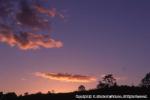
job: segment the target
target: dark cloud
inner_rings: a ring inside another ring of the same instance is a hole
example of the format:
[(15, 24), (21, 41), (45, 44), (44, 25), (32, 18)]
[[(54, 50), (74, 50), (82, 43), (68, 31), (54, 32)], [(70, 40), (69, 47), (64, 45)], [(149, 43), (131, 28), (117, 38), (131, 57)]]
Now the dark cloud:
[[(12, 5), (11, 0), (0, 0), (0, 18), (8, 16), (8, 15), (11, 11), (11, 7)], [(12, 0), (12, 1), (13, 1), (14, 0)]]
[(47, 22), (43, 22), (45, 21), (41, 19), (43, 18), (38, 17), (36, 13), (33, 8), (30, 8), (33, 6), (29, 6), (28, 2), (23, 0), (23, 1), (20, 2), (20, 7), (21, 9), (19, 13), (17, 13), (16, 18), (18, 22), (22, 25), (23, 25), (34, 28), (44, 28), (44, 26), (48, 28), (48, 24), (45, 23)]
[[(23, 50), (36, 49), (41, 47), (48, 48), (58, 48), (63, 46), (62, 43), (62, 42), (54, 40), (49, 36), (51, 29), (51, 18), (56, 16), (57, 11), (53, 9), (51, 10), (46, 9), (43, 5), (38, 3), (37, 0), (0, 0), (0, 42), (4, 42), (10, 45), (11, 46), (16, 46)], [(41, 2), (46, 2), (42, 0)], [(42, 34), (40, 33), (42, 30)], [(43, 33), (45, 32), (46, 34)]]

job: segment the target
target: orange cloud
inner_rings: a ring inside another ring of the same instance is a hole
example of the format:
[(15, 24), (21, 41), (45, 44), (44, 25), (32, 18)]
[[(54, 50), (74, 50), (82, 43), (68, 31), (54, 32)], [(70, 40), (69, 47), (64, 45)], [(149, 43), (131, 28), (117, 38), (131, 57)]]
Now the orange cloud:
[(56, 8), (48, 9), (38, 4), (35, 4), (34, 6), (37, 12), (38, 11), (40, 13), (46, 14), (51, 17), (53, 17), (57, 16), (61, 18), (62, 19), (64, 19), (64, 15), (57, 11)]
[(86, 83), (96, 81), (96, 78), (95, 77), (80, 75), (75, 75), (64, 73), (48, 73), (36, 72), (35, 75), (39, 77), (46, 78), (46, 79), (55, 80), (67, 82), (74, 82), (81, 83), (79, 82), (83, 83)]
[(36, 49), (41, 48), (39, 47), (50, 48), (59, 48), (63, 46), (62, 42), (61, 41), (57, 41), (51, 38), (47, 35), (40, 34), (36, 34), (28, 32), (26, 32), (18, 34), (13, 34), (12, 32), (8, 31), (4, 30), (6, 31), (0, 31), (0, 42), (2, 42), (6, 43), (11, 46), (16, 46), (23, 50)]
[[(55, 8), (49, 10), (44, 6), (47, 0), (42, 0), (44, 1), (40, 3), (36, 0), (32, 1), (26, 0), (13, 1), (11, 0), (0, 0), (0, 12), (2, 12), (0, 15), (0, 42), (5, 43), (13, 47), (15, 46), (23, 50), (37, 49), (42, 47), (45, 48), (59, 48), (63, 46), (63, 44), (61, 41), (57, 40), (54, 39), (50, 37), (50, 33), (49, 35), (44, 35), (43, 32), (48, 33), (52, 32), (51, 31), (51, 22), (52, 17), (59, 16), (61, 17), (59, 18), (64, 18), (64, 16), (58, 12), (57, 12)], [(11, 3), (11, 7), (10, 5)]]

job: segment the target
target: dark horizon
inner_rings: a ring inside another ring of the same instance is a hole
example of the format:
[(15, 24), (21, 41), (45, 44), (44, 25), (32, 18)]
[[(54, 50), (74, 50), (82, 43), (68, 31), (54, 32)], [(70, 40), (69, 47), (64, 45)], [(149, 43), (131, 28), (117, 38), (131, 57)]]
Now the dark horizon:
[(59, 100), (63, 98), (68, 100), (81, 99), (102, 99), (106, 100), (111, 99), (111, 100), (121, 99), (144, 99), (142, 98), (147, 99), (150, 97), (150, 72), (145, 75), (145, 76), (141, 81), (140, 85), (138, 86), (133, 86), (135, 85), (130, 86), (124, 85), (118, 85), (116, 80), (113, 74), (108, 74), (103, 77), (101, 81), (100, 80), (96, 87), (96, 88), (88, 90), (87, 90), (85, 86), (83, 85), (78, 86), (78, 90), (72, 92), (64, 93), (56, 93), (53, 91), (49, 91), (46, 93), (39, 92), (30, 94), (27, 92), (23, 94), (17, 96), (15, 92), (10, 92), (5, 94), (2, 92), (0, 92), (0, 100), (36, 100), (34, 99), (38, 100), (45, 99), (43, 100), (55, 99)]

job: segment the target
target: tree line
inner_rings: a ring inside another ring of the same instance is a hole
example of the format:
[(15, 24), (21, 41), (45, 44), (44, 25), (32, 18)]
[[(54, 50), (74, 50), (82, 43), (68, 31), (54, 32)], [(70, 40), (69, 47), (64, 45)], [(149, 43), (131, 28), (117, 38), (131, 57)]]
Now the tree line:
[[(13, 92), (4, 94), (3, 92), (0, 92), (0, 100), (52, 100), (62, 100), (64, 98), (66, 100), (76, 100), (75, 95), (79, 95), (84, 94), (89, 95), (93, 94), (104, 95), (125, 95), (123, 94), (130, 95), (147, 95), (145, 96), (150, 97), (150, 72), (143, 77), (143, 78), (138, 86), (130, 86), (124, 85), (118, 86), (116, 78), (112, 75), (114, 74), (108, 74), (103, 77), (102, 80), (99, 81), (95, 89), (87, 90), (86, 89), (84, 85), (80, 85), (78, 88), (78, 91), (76, 91), (68, 93), (54, 93), (54, 89), (53, 91), (48, 91), (48, 93), (44, 94), (43, 94), (40, 92), (34, 94), (30, 94), (27, 92), (23, 95), (21, 95), (17, 96), (16, 93)], [(150, 100), (150, 99), (143, 99), (146, 100)], [(105, 100), (107, 100), (106, 98)], [(127, 100), (126, 98), (125, 100)]]
[[(109, 74), (105, 75), (102, 79), (102, 80), (99, 81), (96, 87), (96, 89), (99, 89), (112, 87), (119, 86), (117, 85), (117, 81), (116, 78), (112, 75), (114, 74)], [(139, 85), (139, 87), (144, 87), (149, 88), (150, 86), (150, 72), (148, 73), (147, 73), (143, 79), (141, 81)], [(85, 91), (86, 89), (84, 85), (80, 85), (78, 88), (79, 91)]]

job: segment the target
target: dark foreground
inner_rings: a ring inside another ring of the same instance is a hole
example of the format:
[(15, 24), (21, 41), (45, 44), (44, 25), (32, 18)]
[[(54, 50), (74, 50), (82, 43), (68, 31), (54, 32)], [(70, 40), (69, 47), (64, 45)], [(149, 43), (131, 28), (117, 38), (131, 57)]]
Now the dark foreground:
[(68, 93), (50, 93), (50, 92), (46, 94), (39, 93), (33, 94), (27, 94), (23, 96), (18, 96), (14, 93), (11, 93), (3, 94), (1, 91), (0, 96), (0, 100), (136, 100), (150, 100), (150, 88), (141, 87), (137, 87), (121, 86), (120, 87), (116, 86), (118, 87), (114, 87), (98, 89), (86, 91), (79, 91)]

